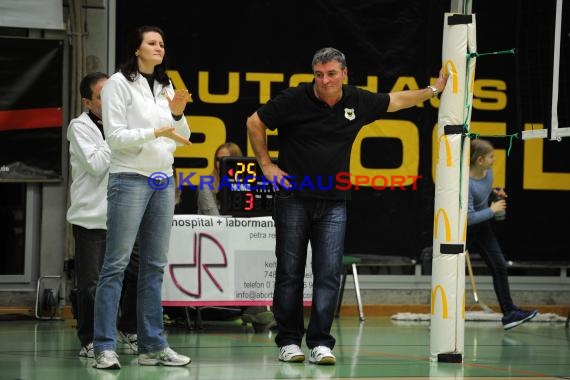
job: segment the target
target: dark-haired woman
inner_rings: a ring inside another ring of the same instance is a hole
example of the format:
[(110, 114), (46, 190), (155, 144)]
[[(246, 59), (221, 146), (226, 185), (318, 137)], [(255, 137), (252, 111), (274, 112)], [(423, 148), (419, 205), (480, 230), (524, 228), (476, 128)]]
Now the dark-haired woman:
[(170, 349), (163, 332), (163, 316), (161, 302), (161, 291), (164, 269), (166, 265), (174, 207), (173, 153), (177, 145), (187, 145), (190, 131), (183, 113), (186, 105), (191, 97), (187, 90), (174, 90), (166, 72), (164, 40), (164, 33), (158, 27), (144, 26), (137, 29), (128, 46), (127, 59), (118, 72), (110, 77), (102, 91), (103, 124), (106, 140), (111, 149), (111, 161), (108, 184), (107, 239), (105, 256), (96, 292), (94, 337), (95, 367), (102, 369), (117, 369), (121, 367), (115, 350), (116, 340), (116, 319), (123, 278), (135, 240), (139, 237), (140, 251), (137, 318), (138, 324), (138, 364), (146, 365), (185, 366), (191, 359)]

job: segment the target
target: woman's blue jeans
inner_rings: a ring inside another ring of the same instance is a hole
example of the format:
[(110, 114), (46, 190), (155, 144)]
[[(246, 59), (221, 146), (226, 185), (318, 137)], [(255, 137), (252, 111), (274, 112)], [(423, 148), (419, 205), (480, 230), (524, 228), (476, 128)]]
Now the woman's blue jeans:
[(303, 293), (308, 242), (310, 242), (312, 253), (313, 291), (311, 313), (306, 333), (306, 344), (311, 349), (320, 345), (326, 346), (332, 349), (335, 344), (335, 339), (330, 333), (338, 300), (346, 224), (346, 201), (299, 198), (294, 192), (277, 193), (274, 210), (274, 217), (276, 229), (276, 256), (277, 260), (276, 275), (273, 303), (273, 311), (278, 327), (278, 333), (275, 340), (279, 347), (291, 344), (300, 345), (304, 334), (303, 301)]
[(161, 294), (164, 269), (167, 263), (167, 254), (169, 246), (174, 207), (174, 179), (170, 176), (168, 185), (163, 190), (150, 185), (147, 177), (133, 173), (110, 173), (108, 187), (107, 237), (106, 252), (96, 292), (95, 304), (94, 349), (96, 354), (104, 350), (115, 350), (116, 334), (116, 320), (123, 279), (135, 241), (138, 235), (140, 248), (137, 302), (137, 328), (139, 353), (146, 353), (158, 351), (168, 347), (163, 331), (163, 314), (161, 302)]

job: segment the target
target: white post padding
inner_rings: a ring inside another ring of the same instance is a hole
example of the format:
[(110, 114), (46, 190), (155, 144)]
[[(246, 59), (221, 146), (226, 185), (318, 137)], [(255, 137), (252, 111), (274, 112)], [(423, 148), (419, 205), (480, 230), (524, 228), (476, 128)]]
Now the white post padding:
[(457, 15), (446, 12), (443, 33), (442, 64), (449, 74), (449, 78), (441, 100), (438, 118), (436, 178), (435, 183), (433, 252), (431, 296), (430, 352), (432, 361), (462, 361), (464, 349), (465, 273), (465, 254), (469, 169), (469, 140), (464, 133), (470, 122), (475, 68), (475, 58), (468, 60), (468, 53), (476, 53), (476, 28), (474, 15)]

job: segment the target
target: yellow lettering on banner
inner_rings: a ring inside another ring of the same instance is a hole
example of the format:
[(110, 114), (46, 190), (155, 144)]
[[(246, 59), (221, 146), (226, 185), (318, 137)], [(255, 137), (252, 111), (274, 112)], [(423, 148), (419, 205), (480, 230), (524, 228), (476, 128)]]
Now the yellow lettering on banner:
[[(570, 190), (570, 173), (552, 172), (544, 172), (543, 166), (544, 160), (544, 139), (528, 139), (524, 140), (523, 183), (523, 189), (528, 190)], [(544, 128), (543, 124), (525, 124), (525, 130), (538, 129)]]
[[(501, 136), (505, 135), (507, 130), (506, 123), (502, 122), (471, 122), (470, 127), (470, 132), (480, 134), (482, 139), (487, 137), (485, 136)], [(494, 178), (493, 187), (505, 187), (506, 179), (506, 150), (495, 147), (494, 151), (496, 160), (493, 166)], [(438, 126), (436, 122), (432, 131), (432, 177), (435, 184), (436, 172), (436, 168), (438, 161), (439, 143), (438, 130)]]
[[(390, 120), (372, 123), (361, 130), (353, 147), (351, 158), (351, 174), (358, 175), (385, 176), (402, 175), (407, 178), (405, 186), (412, 184), (414, 180), (411, 176), (418, 176), (419, 158), (419, 139), (415, 124), (404, 120)], [(240, 88), (248, 83), (259, 83), (259, 104), (266, 103), (272, 96), (272, 87), (282, 87), (287, 81), (290, 86), (296, 86), (302, 83), (310, 83), (313, 79), (313, 73), (294, 73), (287, 79), (284, 73), (234, 72), (227, 72), (227, 91), (222, 94), (214, 94), (210, 92), (210, 87), (220, 88), (219, 84), (212, 86), (214, 79), (209, 71), (197, 72), (197, 99), (205, 104), (232, 104), (240, 99)], [(569, 173), (542, 173), (542, 158), (544, 142), (538, 139), (525, 140), (524, 171), (524, 187), (530, 189), (555, 190), (570, 190), (568, 177)], [(397, 138), (401, 140), (404, 150), (401, 167), (393, 169), (373, 168), (364, 168), (360, 155), (360, 147), (362, 140), (371, 137)], [(206, 116), (192, 116), (188, 120), (193, 119), (201, 121), (190, 123), (193, 133), (203, 133), (206, 138), (204, 143), (196, 143), (189, 147), (180, 147), (175, 154), (181, 157), (205, 157), (209, 163), (211, 154), (218, 145), (226, 141), (226, 128), (222, 119)], [(498, 79), (476, 79), (470, 74), (469, 87), (473, 86), (474, 93), (473, 108), (492, 111), (505, 110), (507, 103), (506, 82)], [(505, 136), (506, 130), (506, 122), (471, 122), (470, 132), (480, 133), (481, 137), (490, 136)], [(494, 166), (495, 179), (494, 186), (504, 187), (506, 180), (506, 149), (495, 149), (496, 162)], [(437, 133), (437, 124), (435, 124), (432, 139), (432, 177), (435, 182), (436, 168), (440, 143), (445, 142), (445, 137), (440, 142)], [(421, 88), (414, 77), (402, 76), (397, 79), (391, 91)], [(451, 75), (450, 84), (454, 92), (458, 92), (461, 85), (457, 80), (456, 64), (449, 59), (443, 66)], [(178, 70), (169, 70), (168, 74), (175, 88), (188, 88)], [(358, 87), (374, 92), (378, 91), (378, 76), (371, 75), (366, 77), (366, 83)], [(439, 107), (441, 101), (435, 97), (430, 99), (430, 104), (435, 108)], [(269, 143), (278, 132), (267, 131)], [(396, 126), (395, 130), (384, 130), (384, 126), (390, 124)], [(254, 155), (249, 142), (247, 142), (248, 155)], [(208, 174), (212, 164), (208, 163), (208, 168), (199, 170)], [(270, 151), (270, 157), (277, 157), (278, 151)], [(430, 83), (434, 83), (435, 78), (430, 78)]]
[(199, 176), (206, 175), (210, 175), (214, 167), (213, 157), (214, 153), (218, 146), (226, 142), (226, 128), (224, 122), (220, 119), (215, 117), (199, 116), (186, 116), (187, 121), (192, 131), (192, 134), (202, 134), (206, 136), (204, 142), (198, 143), (194, 143), (191, 145), (178, 147), (174, 153), (174, 158), (203, 158), (207, 159), (208, 165), (204, 168), (176, 168), (177, 172), (184, 173), (184, 178), (191, 172), (197, 173), (191, 178), (190, 182), (197, 186), (199, 182)]
[(503, 80), (483, 79), (479, 79), (475, 81), (473, 105), (473, 108), (480, 110), (495, 111), (504, 110), (507, 105), (506, 84)]
[[(198, 86), (198, 94), (194, 94), (205, 104), (232, 104), (239, 100), (241, 87), (243, 84), (240, 78), (243, 73), (246, 82), (259, 82), (259, 104), (265, 104), (272, 96), (271, 86), (275, 83), (286, 83), (285, 73), (233, 72), (228, 72), (227, 89), (226, 94), (214, 94), (210, 92), (211, 73), (207, 71), (199, 71), (197, 76)], [(474, 69), (470, 74), (470, 91), (474, 92), (473, 108), (484, 110), (504, 110), (507, 104), (506, 82), (498, 79), (474, 79)], [(408, 76), (397, 77), (391, 91), (412, 90), (421, 88), (414, 77)], [(452, 89), (452, 93), (458, 93), (460, 85), (455, 63), (449, 60), (443, 66), (445, 72), (449, 72)], [(295, 87), (302, 83), (311, 83), (314, 77), (313, 73), (293, 73), (289, 78), (288, 87)], [(368, 75), (364, 85), (353, 84), (360, 88), (376, 93), (378, 92), (378, 76)], [(187, 88), (178, 70), (168, 70), (167, 73), (176, 89), (183, 89)], [(433, 97), (428, 100), (434, 108), (438, 108), (441, 100), (437, 97)], [(429, 83), (433, 85), (437, 79), (432, 77)], [(424, 107), (423, 102), (417, 107)], [(346, 85), (348, 80), (343, 81)]]
[(440, 215), (444, 216), (443, 217), (445, 232), (445, 241), (448, 242), (451, 240), (451, 231), (449, 218), (446, 211), (442, 208), (439, 208), (436, 213), (434, 219), (434, 238), (437, 238), (438, 234), (439, 220)]
[(284, 74), (280, 73), (246, 73), (246, 81), (251, 82), (259, 82), (260, 104), (265, 104), (271, 97), (271, 83), (282, 83), (284, 80)]
[(442, 304), (442, 318), (444, 319), (448, 319), (448, 307), (446, 295), (444, 289), (441, 285), (437, 285), (432, 289), (431, 298), (431, 314), (435, 316), (435, 304), (437, 296), (438, 290), (439, 290), (441, 294)]
[(211, 94), (209, 91), (209, 72), (205, 71), (200, 71), (198, 74), (198, 95), (201, 100), (206, 103), (217, 104), (228, 104), (235, 103), (239, 98), (240, 88), (239, 72), (232, 72), (228, 73), (228, 90), (226, 94)]
[[(187, 87), (182, 79), (179, 72), (176, 70), (167, 70), (167, 74), (169, 77), (175, 89), (187, 89)], [(194, 100), (190, 99), (189, 103), (192, 103), (193, 101)]]
[[(243, 73), (247, 82), (259, 82), (259, 104), (265, 104), (272, 96), (271, 87), (273, 83), (286, 83), (284, 73), (229, 72), (227, 90), (226, 94), (212, 94), (209, 89), (210, 77), (210, 71), (198, 71), (198, 96), (203, 103), (216, 104), (232, 104), (239, 100), (242, 83), (240, 78)], [(504, 110), (507, 105), (506, 82), (499, 79), (475, 79), (475, 71), (471, 70), (469, 81), (470, 91), (474, 92), (473, 108), (483, 110)], [(416, 78), (409, 76), (400, 76), (390, 91), (415, 90), (421, 88), (418, 84)], [(458, 93), (460, 84), (457, 78), (457, 71), (454, 61), (448, 60), (443, 67), (444, 71), (450, 73), (451, 88), (453, 93)], [(288, 87), (295, 87), (302, 83), (311, 83), (314, 77), (312, 73), (293, 73), (289, 78)], [(367, 75), (365, 85), (352, 84), (358, 87), (376, 93), (378, 92), (378, 75)], [(188, 88), (184, 82), (178, 70), (166, 70), (175, 88)], [(437, 96), (429, 99), (431, 105), (435, 108), (439, 108), (440, 100)], [(437, 78), (430, 78), (430, 84), (434, 84)], [(423, 108), (423, 102), (417, 106)], [(348, 80), (343, 81), (347, 84)]]
[(314, 75), (312, 74), (292, 74), (289, 81), (289, 86), (291, 87), (295, 87), (302, 83), (310, 83), (313, 81)]
[[(382, 175), (388, 178), (398, 175), (407, 177), (401, 186), (410, 186), (415, 180), (413, 176), (417, 176), (419, 168), (419, 135), (417, 127), (412, 122), (401, 120), (380, 120), (369, 124), (363, 127), (359, 132), (353, 144), (351, 153), (350, 166), (351, 179), (354, 180), (353, 176), (360, 175), (370, 178), (375, 176)], [(397, 168), (392, 169), (378, 168), (367, 168), (362, 165), (361, 156), (361, 149), (362, 141), (368, 138), (395, 138), (401, 141), (403, 148), (402, 164)]]

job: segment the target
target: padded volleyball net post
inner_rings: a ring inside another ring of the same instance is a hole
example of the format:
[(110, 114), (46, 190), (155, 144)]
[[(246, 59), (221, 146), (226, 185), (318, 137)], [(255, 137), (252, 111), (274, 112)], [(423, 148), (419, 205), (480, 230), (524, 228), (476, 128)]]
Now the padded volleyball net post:
[(430, 357), (433, 362), (463, 362), (465, 314), (465, 261), (469, 170), (469, 139), (466, 134), (469, 130), (475, 68), (475, 57), (469, 54), (476, 52), (476, 32), (475, 15), (470, 15), (446, 13), (444, 20), (442, 52), (442, 64), (450, 75), (442, 95), (438, 117), (438, 150), (435, 185), (433, 252), (431, 294)]

